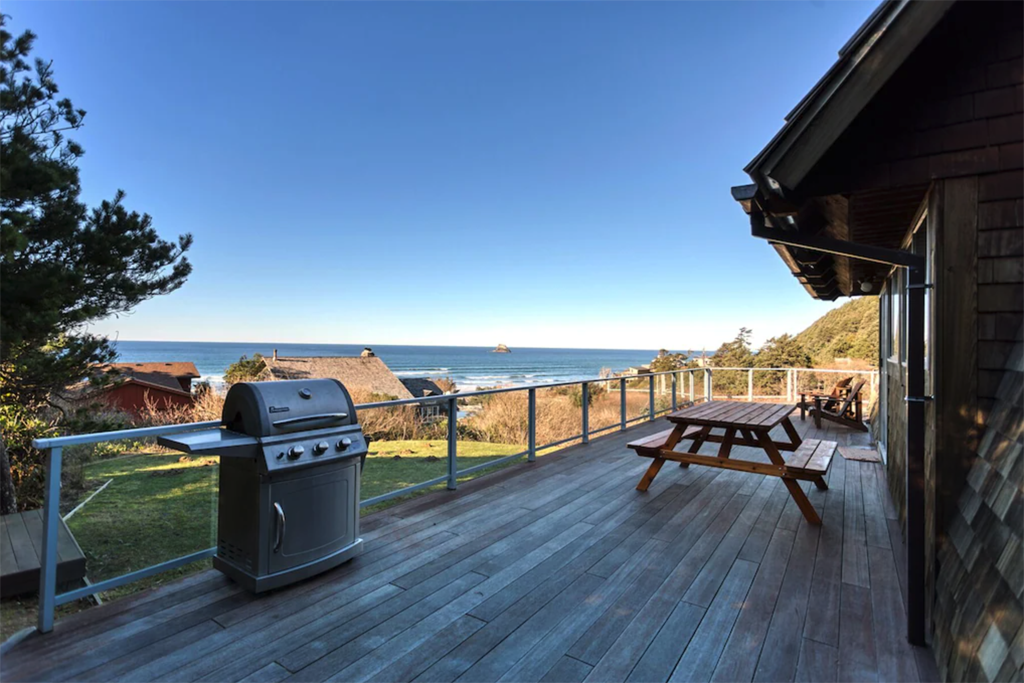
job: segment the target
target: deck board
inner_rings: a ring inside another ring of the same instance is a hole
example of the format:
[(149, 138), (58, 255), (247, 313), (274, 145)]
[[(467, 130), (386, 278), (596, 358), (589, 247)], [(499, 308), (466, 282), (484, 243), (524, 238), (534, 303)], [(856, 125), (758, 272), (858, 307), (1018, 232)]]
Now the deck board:
[[(660, 419), (461, 485), (457, 492), (438, 492), (407, 501), (364, 519), (365, 553), (351, 563), (289, 588), (254, 597), (213, 570), (61, 619), (52, 635), (32, 635), (6, 653), (0, 664), (2, 680), (336, 681), (458, 681), (879, 680), (920, 678), (931, 653), (904, 642), (899, 526), (893, 523), (882, 465), (834, 459), (825, 492), (806, 482), (803, 488), (823, 519), (822, 528), (809, 526), (778, 480), (748, 473), (699, 467), (665, 468), (646, 493), (633, 489), (648, 464), (624, 445), (666, 428)], [(844, 428), (831, 425), (817, 431), (810, 422), (795, 424), (804, 437), (844, 441)], [(3, 527), (3, 543), (27, 554), (25, 524), (12, 531)], [(753, 448), (736, 446), (732, 456), (765, 460)], [(706, 443), (702, 452), (713, 453), (719, 445)]]

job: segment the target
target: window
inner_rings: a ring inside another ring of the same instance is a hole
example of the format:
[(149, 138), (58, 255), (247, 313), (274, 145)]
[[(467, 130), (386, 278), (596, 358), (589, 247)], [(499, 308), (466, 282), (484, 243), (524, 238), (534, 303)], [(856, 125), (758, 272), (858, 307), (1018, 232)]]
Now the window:
[[(883, 338), (883, 355), (891, 361), (905, 363), (907, 359), (907, 287), (909, 280), (906, 268), (896, 268), (887, 280), (882, 311), (883, 316), (882, 329), (888, 331)], [(929, 253), (927, 230), (918, 230), (913, 235), (909, 250), (913, 253), (927, 257)], [(925, 324), (927, 330), (929, 323), (929, 296), (926, 291)], [(925, 280), (931, 281), (930, 259)], [(928, 351), (926, 347), (926, 359)]]
[(889, 287), (886, 283), (881, 290), (879, 300), (880, 306), (879, 337), (880, 363), (884, 369), (884, 361), (891, 356), (891, 316), (889, 296)]
[[(934, 277), (932, 260), (932, 244), (933, 236), (927, 219), (925, 219), (914, 234), (911, 246), (912, 253), (925, 258), (925, 283), (932, 283)], [(932, 289), (924, 289), (924, 318), (923, 322), (924, 330), (923, 340), (924, 344), (923, 355), (926, 372), (926, 378), (930, 378), (931, 348), (931, 321)], [(925, 389), (930, 392), (930, 383)]]
[(886, 295), (888, 304), (887, 309), (887, 321), (888, 337), (886, 347), (886, 357), (892, 361), (905, 361), (906, 357), (905, 341), (905, 287), (906, 277), (904, 269), (896, 268), (887, 280)]

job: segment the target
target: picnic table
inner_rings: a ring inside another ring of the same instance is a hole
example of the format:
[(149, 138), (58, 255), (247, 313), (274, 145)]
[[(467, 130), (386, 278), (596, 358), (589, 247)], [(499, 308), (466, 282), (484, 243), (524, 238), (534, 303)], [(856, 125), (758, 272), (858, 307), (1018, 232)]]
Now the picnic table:
[[(646, 492), (666, 461), (677, 461), (684, 467), (695, 464), (780, 477), (808, 522), (815, 525), (821, 525), (820, 518), (798, 482), (811, 480), (820, 490), (829, 488), (824, 480), (837, 446), (836, 442), (817, 439), (802, 439), (789, 417), (795, 408), (790, 404), (756, 403), (733, 401), (709, 401), (680, 410), (667, 416), (672, 428), (628, 444), (639, 456), (652, 458), (653, 461), (636, 488)], [(746, 446), (762, 449), (767, 455), (769, 463), (730, 457), (733, 446)], [(697, 453), (705, 443), (720, 443), (717, 455), (705, 455)], [(789, 441), (774, 441), (770, 435), (771, 429), (781, 425)], [(687, 451), (677, 451), (676, 447), (687, 440), (691, 442)], [(791, 453), (787, 461), (783, 452)]]

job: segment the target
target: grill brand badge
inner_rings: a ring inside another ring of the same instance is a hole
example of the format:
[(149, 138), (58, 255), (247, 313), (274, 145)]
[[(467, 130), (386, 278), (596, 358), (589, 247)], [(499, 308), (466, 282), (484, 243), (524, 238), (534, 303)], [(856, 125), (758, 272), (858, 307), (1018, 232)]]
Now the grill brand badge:
[(274, 413), (281, 413), (290, 411), (290, 407), (286, 406), (269, 406), (269, 412), (273, 414)]

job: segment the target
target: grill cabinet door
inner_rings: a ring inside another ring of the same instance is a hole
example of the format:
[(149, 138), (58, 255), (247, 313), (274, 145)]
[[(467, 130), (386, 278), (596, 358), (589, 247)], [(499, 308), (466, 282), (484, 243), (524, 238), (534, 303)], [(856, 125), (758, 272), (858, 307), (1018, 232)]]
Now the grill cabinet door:
[[(358, 501), (355, 500), (359, 461), (353, 460), (351, 464), (344, 467), (316, 468), (297, 478), (271, 482), (270, 486), (269, 563), (270, 574), (314, 561), (328, 555), (354, 542)], [(280, 516), (274, 504), (280, 507), (285, 520), (282, 531)]]

